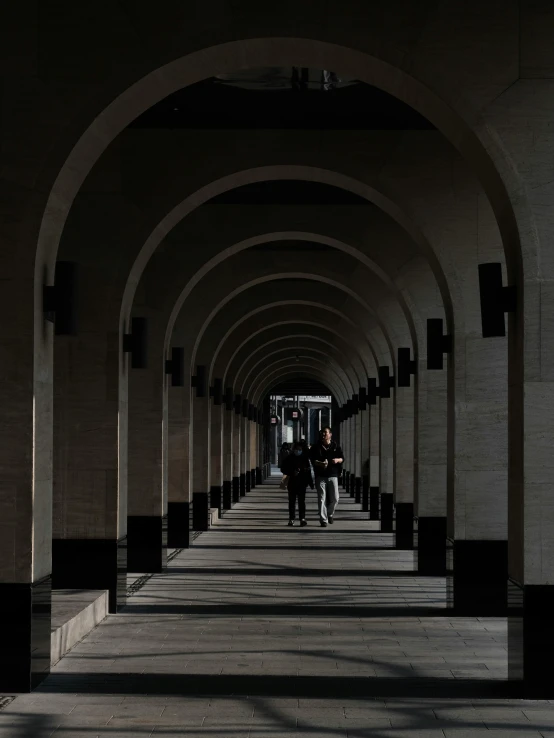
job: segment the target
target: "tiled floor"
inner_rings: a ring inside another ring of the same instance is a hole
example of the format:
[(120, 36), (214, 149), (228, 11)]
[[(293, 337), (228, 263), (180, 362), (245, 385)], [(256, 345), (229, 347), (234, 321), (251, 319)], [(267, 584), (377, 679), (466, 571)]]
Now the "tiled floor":
[(392, 534), (381, 534), (352, 501), (343, 497), (334, 526), (322, 530), (317, 523), (313, 493), (309, 500), (309, 527), (286, 527), (286, 495), (273, 484), (251, 491), (215, 528), (199, 537), (192, 548), (173, 558), (166, 573), (153, 576), (130, 600), (125, 613), (110, 617), (60, 661), (38, 691), (17, 698), (0, 712), (0, 738), (86, 737), (205, 736), (272, 738), (278, 736), (408, 738), (486, 738), (554, 736), (554, 704), (506, 699), (506, 622), (499, 619), (451, 618), (445, 611), (445, 580), (413, 576), (413, 554), (392, 549)]

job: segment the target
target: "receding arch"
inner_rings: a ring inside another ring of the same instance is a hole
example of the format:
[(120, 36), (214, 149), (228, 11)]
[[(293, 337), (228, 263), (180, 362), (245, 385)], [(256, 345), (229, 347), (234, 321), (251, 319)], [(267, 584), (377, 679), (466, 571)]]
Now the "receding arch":
[[(294, 351), (298, 350), (293, 346), (296, 340), (306, 339), (322, 345), (318, 352), (324, 354), (323, 346), (328, 346), (333, 351), (340, 353), (340, 349), (331, 342), (320, 337), (308, 334), (295, 335), (291, 334), (287, 334), (270, 340), (258, 346), (243, 362), (237, 370), (235, 376), (240, 377), (246, 369), (246, 365), (249, 360), (253, 362), (255, 355), (265, 350), (269, 347), (273, 348), (271, 344), (287, 340), (293, 345), (279, 350), (284, 350), (289, 349)], [(360, 383), (365, 385), (366, 377), (360, 376), (357, 372), (354, 364), (348, 358), (348, 361), (355, 375)], [(303, 345), (299, 345), (298, 351), (306, 347)], [(319, 350), (312, 347), (308, 347), (315, 352)], [(266, 355), (272, 355), (278, 351), (273, 351)], [(259, 362), (256, 362), (253, 367), (257, 366)], [(246, 373), (244, 380), (249, 376)]]
[(268, 366), (262, 368), (261, 372), (250, 380), (250, 386), (245, 380), (242, 386), (242, 394), (248, 395), (252, 393), (252, 389), (248, 390), (247, 386), (254, 387), (258, 386), (259, 377), (263, 375), (267, 371), (273, 370), (280, 365), (285, 363), (290, 366), (294, 365), (298, 367), (302, 366), (302, 361), (309, 362), (326, 367), (336, 379), (337, 386), (342, 386), (343, 392), (347, 397), (351, 397), (357, 389), (340, 366), (333, 361), (326, 361), (323, 359), (309, 355), (307, 351), (299, 355), (300, 361), (296, 362), (292, 357), (288, 356), (281, 359), (276, 359)]
[[(309, 378), (315, 376), (330, 389), (332, 394), (343, 404), (350, 398), (342, 392), (340, 388), (335, 385), (332, 379), (327, 372), (311, 365), (301, 365), (297, 368), (290, 367), (278, 369), (270, 373), (263, 378), (255, 391), (252, 395), (252, 402), (255, 406), (259, 406), (261, 401), (271, 386), (275, 386), (277, 380), (285, 376), (294, 376), (298, 378)], [(298, 371), (300, 367), (305, 371)]]

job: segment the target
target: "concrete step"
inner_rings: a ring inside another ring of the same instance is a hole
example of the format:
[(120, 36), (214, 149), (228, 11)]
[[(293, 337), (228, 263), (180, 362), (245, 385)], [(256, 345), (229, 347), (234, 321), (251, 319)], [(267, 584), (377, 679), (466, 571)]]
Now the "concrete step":
[(51, 665), (56, 664), (74, 645), (80, 641), (100, 623), (105, 619), (108, 613), (108, 590), (74, 590), (60, 589), (52, 592), (51, 659)]

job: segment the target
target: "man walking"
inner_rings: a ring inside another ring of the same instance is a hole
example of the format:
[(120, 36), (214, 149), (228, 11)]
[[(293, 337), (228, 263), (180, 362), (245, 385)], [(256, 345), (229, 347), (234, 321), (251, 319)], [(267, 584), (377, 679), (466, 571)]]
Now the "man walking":
[(324, 427), (320, 432), (319, 442), (313, 445), (310, 450), (310, 459), (314, 467), (315, 485), (318, 496), (318, 509), (321, 527), (326, 527), (334, 522), (333, 517), (339, 498), (338, 477), (342, 470), (343, 452), (339, 445), (332, 440), (332, 433), (330, 427)]

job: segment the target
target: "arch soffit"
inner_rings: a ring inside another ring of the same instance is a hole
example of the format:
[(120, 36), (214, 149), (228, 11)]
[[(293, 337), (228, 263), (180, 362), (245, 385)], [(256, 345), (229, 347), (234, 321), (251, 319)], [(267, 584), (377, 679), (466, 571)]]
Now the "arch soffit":
[(251, 248), (264, 244), (276, 241), (293, 241), (314, 242), (334, 249), (345, 254), (358, 261), (384, 283), (398, 301), (407, 323), (412, 342), (415, 346), (417, 342), (415, 325), (410, 310), (407, 305), (403, 294), (385, 270), (358, 248), (338, 239), (317, 233), (300, 231), (282, 231), (262, 234), (245, 239), (221, 251), (205, 263), (188, 282), (179, 296), (170, 315), (166, 336), (170, 336), (180, 311), (196, 286), (214, 269), (225, 261)]
[[(191, 353), (191, 363), (195, 364), (200, 345), (217, 315), (224, 307), (236, 297), (243, 295), (249, 289), (273, 281), (284, 279), (314, 281), (329, 285), (345, 293), (359, 304), (368, 314), (374, 318), (384, 337), (391, 354), (394, 358), (394, 348), (387, 328), (371, 306), (352, 289), (333, 279), (312, 273), (292, 272), (281, 272), (256, 278), (242, 284), (231, 291), (211, 310), (197, 334), (194, 346)], [(417, 342), (410, 348), (417, 348)], [(220, 345), (220, 338), (216, 343)], [(210, 348), (209, 353), (213, 353)]]
[[(375, 36), (372, 40), (367, 34), (365, 51), (311, 38), (277, 37), (252, 38), (230, 41), (189, 53), (151, 71), (128, 87), (103, 109), (81, 135), (62, 165), (50, 191), (39, 231), (34, 281), (41, 282), (45, 266), (51, 276), (61, 233), (71, 205), (86, 176), (108, 145), (133, 119), (171, 93), (212, 76), (240, 69), (279, 65), (332, 67), (385, 91), (411, 106), (433, 123), (470, 163), (482, 183), (496, 214), (505, 249), (508, 267), (520, 269), (522, 257), (516, 220), (513, 208), (517, 207), (531, 234), (535, 233), (524, 188), (515, 166), (495, 134), (476, 110), (453, 89), (452, 80), (446, 76), (441, 80), (441, 69), (432, 68), (433, 79), (422, 81), (413, 76), (414, 65), (407, 53), (400, 55)], [(536, 263), (536, 235), (530, 235), (532, 243), (526, 244), (526, 255), (532, 256), (532, 265)]]
[[(267, 354), (254, 364), (238, 386), (238, 390), (239, 394), (244, 394), (245, 388), (250, 382), (255, 381), (250, 377), (262, 363), (269, 361), (272, 366), (285, 360), (296, 364), (296, 356), (300, 359), (307, 358), (312, 358), (312, 354), (317, 355), (313, 358), (328, 357), (329, 365), (333, 367), (339, 376), (341, 372), (347, 378), (351, 389), (356, 387), (356, 382), (352, 380), (350, 373), (333, 357), (329, 356), (329, 353), (319, 349), (300, 346), (292, 346), (277, 350)], [(257, 371), (259, 372), (268, 367), (267, 363)], [(276, 358), (284, 353), (288, 354), (282, 359)], [(353, 389), (352, 394), (357, 390)]]
[[(310, 326), (325, 331), (343, 341), (347, 342), (343, 335), (333, 328), (324, 323), (299, 317), (291, 320), (277, 320), (249, 333), (245, 339), (235, 348), (232, 355), (227, 363), (226, 367), (222, 367), (222, 372), (224, 383), (227, 383), (227, 368), (231, 363), (236, 355), (250, 340), (267, 331), (282, 327), (288, 329), (292, 326)], [(373, 353), (364, 355), (360, 352), (359, 347), (355, 344), (349, 344), (356, 355), (356, 357), (364, 369), (365, 373), (369, 374), (373, 371), (376, 372), (378, 364), (375, 361)], [(369, 356), (373, 361), (373, 366), (367, 359)], [(210, 377), (211, 379), (214, 371), (212, 367)]]
[[(286, 348), (292, 348), (295, 341), (305, 341), (313, 342), (318, 344), (318, 348), (303, 343), (295, 349), (311, 348), (309, 349), (317, 350), (321, 353), (326, 353), (330, 350), (323, 347), (330, 347), (331, 351), (345, 357), (358, 381), (363, 381), (357, 372), (354, 363), (333, 343), (320, 337), (312, 336), (308, 334), (298, 335), (288, 334), (265, 342), (249, 353), (236, 371), (235, 375), (238, 381), (243, 381), (239, 379), (247, 370), (247, 363), (254, 360), (258, 354), (270, 347), (275, 348), (272, 344), (287, 341), (287, 345), (277, 350), (283, 350)], [(269, 356), (277, 351), (272, 351)]]
[[(283, 309), (283, 307), (294, 307), (298, 312), (301, 307), (315, 308), (319, 311), (326, 311), (339, 317), (350, 329), (354, 334), (359, 334), (361, 342), (367, 347), (368, 352), (377, 367), (379, 363), (378, 356), (369, 336), (364, 333), (356, 323), (339, 311), (326, 305), (309, 301), (295, 300), (284, 300), (278, 302), (265, 304), (246, 314), (229, 329), (221, 339), (212, 357), (209, 369), (209, 375), (210, 379), (214, 376), (215, 368), (223, 347), (227, 344), (233, 332), (246, 323), (250, 319), (254, 319), (261, 316), (266, 310)], [(236, 347), (225, 363), (228, 367), (244, 343), (271, 325), (281, 324), (280, 320), (271, 324), (267, 324), (259, 331), (249, 333), (248, 337)], [(295, 320), (293, 321), (284, 321), (285, 323), (294, 322), (301, 322), (307, 325), (316, 325), (320, 327), (328, 327), (323, 323), (307, 320)], [(340, 337), (345, 338), (341, 334), (329, 327), (331, 331)], [(387, 344), (386, 350), (390, 352)], [(362, 361), (365, 366), (367, 362)], [(361, 358), (359, 347), (358, 352)]]
[(322, 364), (322, 368), (314, 364), (305, 363), (298, 365), (294, 368), (288, 367), (271, 370), (259, 379), (258, 385), (251, 390), (252, 402), (255, 406), (259, 406), (261, 400), (267, 391), (267, 387), (275, 383), (275, 380), (287, 375), (295, 376), (299, 378), (309, 378), (317, 373), (323, 382), (340, 401), (343, 405), (349, 398), (348, 395), (336, 381), (336, 378), (326, 365)]
[[(343, 395), (349, 398), (354, 394), (353, 388), (349, 381), (343, 377), (343, 371), (332, 363), (315, 357), (306, 355), (302, 357), (300, 362), (294, 363), (294, 367), (299, 368), (304, 366), (321, 367), (323, 372), (328, 372), (334, 379), (336, 386), (341, 388)], [(253, 378), (249, 390), (247, 387), (243, 396), (251, 397), (263, 381), (264, 377), (273, 371), (284, 368), (293, 366), (293, 363), (289, 357), (284, 359), (275, 361), (272, 365), (264, 368), (257, 377)]]

